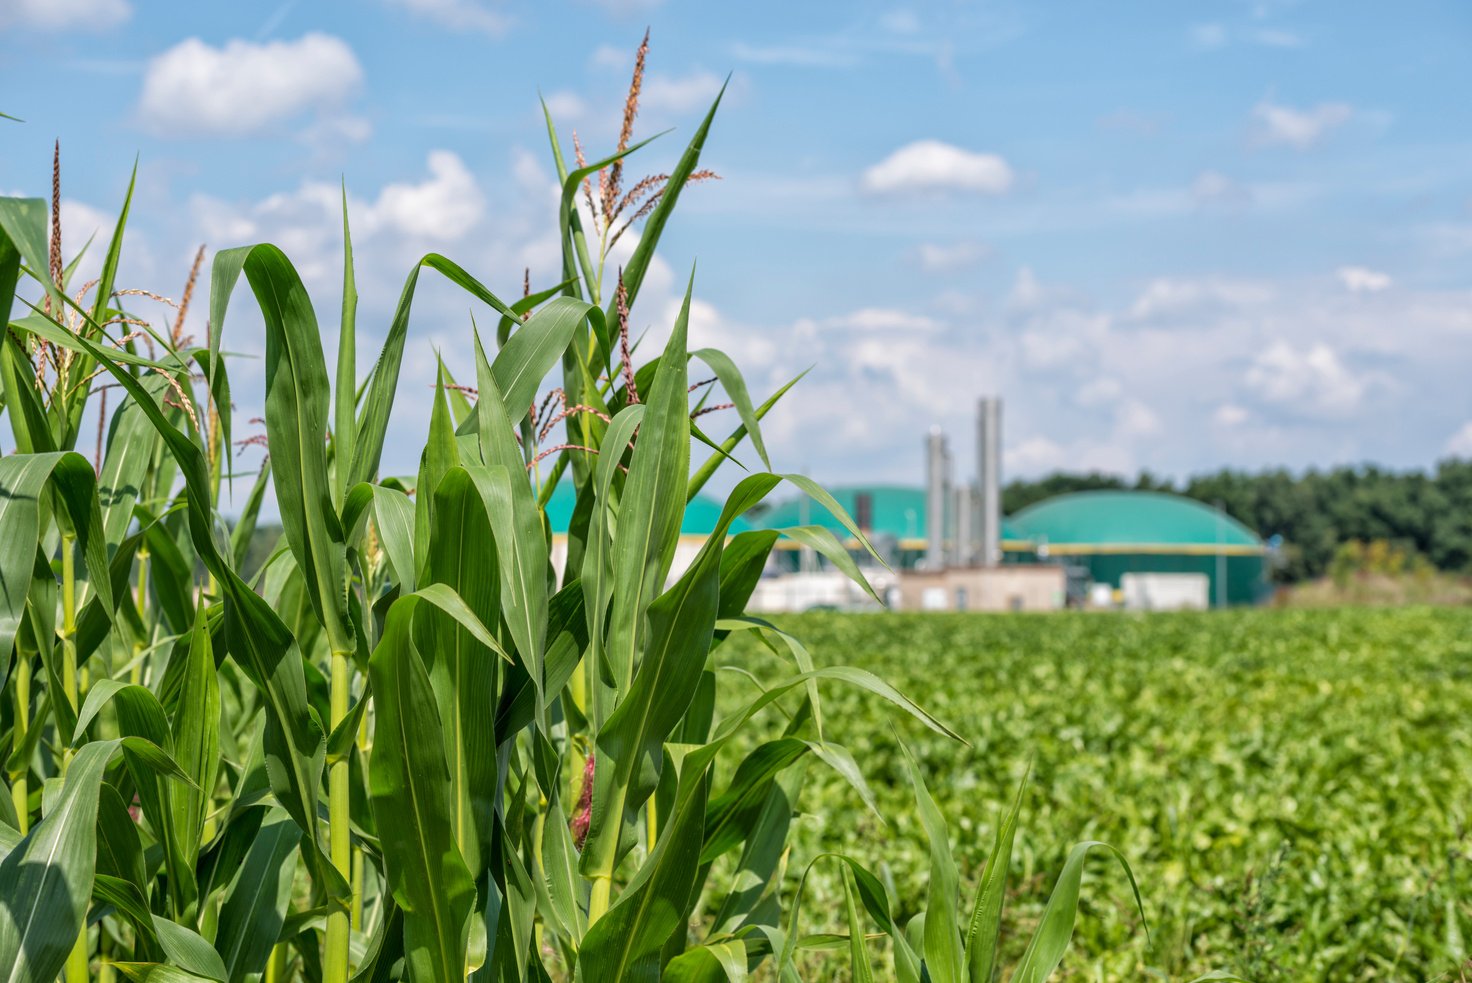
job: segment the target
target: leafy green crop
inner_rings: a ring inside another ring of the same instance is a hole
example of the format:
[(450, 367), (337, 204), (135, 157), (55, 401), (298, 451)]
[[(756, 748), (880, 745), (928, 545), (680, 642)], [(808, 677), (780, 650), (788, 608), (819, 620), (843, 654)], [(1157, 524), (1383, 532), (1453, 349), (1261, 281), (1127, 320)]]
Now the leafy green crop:
[[(1076, 938), (1061, 975), (1070, 979), (1180, 978), (1216, 966), (1256, 980), (1455, 979), (1468, 954), (1468, 802), (1472, 800), (1472, 613), (1461, 609), (1339, 610), (1152, 615), (805, 615), (779, 619), (779, 627), (805, 638), (819, 667), (837, 660), (874, 672), (908, 692), (926, 694), (926, 705), (968, 738), (970, 748), (907, 729), (905, 736), (950, 827), (962, 893), (979, 890), (1000, 819), (1008, 815), (1028, 763), (1032, 763), (1012, 860), (1000, 964), (1016, 967), (1041, 916), (1051, 878), (1080, 839), (1104, 839), (1130, 858), (1146, 904), (1148, 941), (1126, 884), (1105, 862), (1090, 861)], [(794, 865), (833, 849), (860, 853), (893, 887), (896, 919), (927, 906), (928, 837), (913, 804), (905, 757), (876, 704), (859, 694), (834, 690), (823, 701), (870, 781), (878, 812), (871, 812), (841, 778), (810, 770), (793, 836)], [(814, 929), (841, 929), (844, 885), (837, 869), (819, 864), (808, 879), (803, 908)], [(730, 701), (740, 701), (744, 673), (763, 678), (780, 659), (762, 646), (743, 643), (717, 652), (732, 678)]]
[[(620, 189), (640, 81), (637, 74), (615, 154), (568, 171), (548, 119), (561, 184), (562, 281), (508, 303), (454, 261), (431, 253), (411, 268), (381, 348), (360, 380), (355, 270), (344, 198), (344, 295), (336, 366), (328, 366), (314, 305), (290, 258), (273, 244), (242, 245), (214, 256), (205, 343), (183, 333), (197, 264), (170, 326), (157, 327), (133, 308), (158, 298), (115, 284), (130, 202), (125, 201), (97, 282), (77, 287), (41, 199), (0, 198), (0, 292), (9, 329), (0, 340), (0, 391), (15, 453), (0, 459), (0, 714), (0, 973), (5, 981), (317, 981), (743, 980), (752, 969), (798, 980), (798, 962), (828, 948), (799, 929), (801, 887), (788, 879), (788, 835), (807, 772), (827, 768), (873, 800), (857, 760), (823, 705), (836, 692), (863, 693), (949, 744), (958, 736), (873, 673), (813, 663), (797, 640), (742, 614), (778, 533), (729, 533), (734, 520), (789, 483), (863, 537), (830, 496), (807, 478), (772, 472), (759, 424), (786, 387), (758, 405), (727, 355), (688, 346), (691, 283), (663, 350), (635, 366), (628, 320), (659, 239), (684, 186), (711, 175), (698, 167), (714, 105), (670, 173)], [(850, 971), (869, 974), (869, 917), (894, 938), (902, 979), (989, 980), (1004, 878), (993, 878), (966, 924), (943, 823), (915, 770), (938, 879), (920, 944), (908, 944), (883, 886), (857, 858), (845, 857)], [(457, 385), (443, 366), (417, 474), (385, 477), (379, 471), (419, 277), (439, 275), (496, 313), (495, 334), (466, 327), (475, 385)], [(236, 470), (226, 342), (246, 305), (265, 322), (265, 465), (254, 479)], [(719, 522), (689, 566), (673, 570), (684, 506), (745, 440), (765, 468), (734, 483)], [(710, 661), (734, 632), (780, 645), (787, 657), (739, 700)], [(1023, 980), (1045, 979), (1072, 936), (1080, 864), (1070, 860)], [(719, 444), (700, 429), (711, 389), (690, 380), (692, 358), (710, 368), (740, 422)], [(544, 505), (559, 482), (577, 493), (564, 561), (555, 569)], [(268, 489), (280, 513), (282, 541), (258, 570), (243, 566)], [(832, 534), (807, 530), (803, 540), (863, 579)], [(639, 238), (621, 271), (605, 269), (609, 248), (638, 220)], [(227, 479), (249, 490), (233, 526), (219, 511)], [(95, 462), (80, 454), (84, 421), (100, 420)], [(692, 469), (692, 442), (720, 449)]]

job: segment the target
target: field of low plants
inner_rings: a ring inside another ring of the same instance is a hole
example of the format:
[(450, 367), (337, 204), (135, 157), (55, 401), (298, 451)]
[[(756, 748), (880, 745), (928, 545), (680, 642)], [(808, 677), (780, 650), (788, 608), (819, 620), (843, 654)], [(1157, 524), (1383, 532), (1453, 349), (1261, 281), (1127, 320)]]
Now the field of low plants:
[[(1472, 611), (1417, 608), (1392, 610), (1253, 611), (1148, 616), (803, 615), (779, 623), (806, 640), (817, 663), (839, 661), (876, 672), (906, 692), (926, 694), (926, 706), (971, 742), (966, 749), (897, 720), (897, 732), (915, 750), (941, 811), (950, 816), (962, 887), (976, 882), (997, 826), (1028, 766), (1002, 948), (1004, 964), (1020, 955), (1056, 871), (1074, 842), (1097, 838), (1119, 847), (1133, 867), (1145, 900), (1149, 943), (1120, 867), (1090, 860), (1074, 941), (1059, 979), (1179, 979), (1211, 967), (1259, 980), (1460, 980), (1471, 916), (1468, 817), (1472, 799)], [(854, 846), (893, 882), (902, 918), (924, 903), (927, 847), (887, 712), (862, 694), (837, 693), (824, 703), (836, 739), (846, 741), (869, 778), (884, 824), (839, 780), (811, 770), (793, 860)], [(842, 884), (819, 867), (808, 882), (807, 910), (831, 916), (841, 906)], [(721, 651), (724, 663), (762, 676), (778, 657), (757, 645)]]

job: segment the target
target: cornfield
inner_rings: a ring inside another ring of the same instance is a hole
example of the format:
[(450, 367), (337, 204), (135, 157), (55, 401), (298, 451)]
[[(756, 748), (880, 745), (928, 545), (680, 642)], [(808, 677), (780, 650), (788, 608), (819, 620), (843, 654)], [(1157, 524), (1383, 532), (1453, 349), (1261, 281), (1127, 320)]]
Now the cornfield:
[[(689, 289), (664, 349), (637, 365), (628, 322), (661, 235), (687, 185), (711, 175), (699, 163), (718, 98), (669, 174), (625, 183), (645, 40), (615, 153), (569, 167), (549, 115), (548, 131), (560, 182), (560, 281), (507, 301), (449, 258), (430, 253), (411, 269), (376, 360), (360, 378), (355, 276), (345, 195), (342, 313), (331, 374), (315, 309), (290, 258), (270, 243), (223, 250), (213, 257), (204, 343), (184, 333), (194, 279), (164, 324), (138, 313), (155, 296), (116, 283), (131, 195), (124, 202), (97, 281), (78, 286), (44, 199), (0, 198), (0, 294), (8, 303), (0, 373), (13, 451), (0, 459), (0, 745), (6, 754), (0, 812), (0, 970), (8, 981), (175, 980), (744, 980), (754, 971), (791, 981), (816, 955), (868, 980), (879, 954), (899, 980), (991, 980), (1018, 809), (999, 817), (975, 902), (966, 906), (944, 819), (912, 763), (917, 810), (931, 845), (926, 916), (899, 924), (888, 887), (854, 854), (813, 860), (843, 872), (842, 932), (803, 932), (803, 872), (790, 868), (789, 831), (808, 765), (830, 769), (872, 805), (875, 799), (821, 698), (836, 686), (893, 708), (898, 722), (958, 742), (959, 736), (879, 678), (859, 669), (814, 665), (800, 641), (743, 610), (778, 535), (794, 536), (864, 582), (848, 552), (821, 527), (727, 534), (732, 521), (785, 483), (857, 528), (818, 484), (772, 471), (759, 423), (788, 387), (756, 404), (732, 359), (688, 344)], [(457, 382), (443, 363), (417, 475), (379, 474), (418, 281), (428, 270), (496, 312), (495, 331), (466, 330), (476, 378)], [(227, 358), (231, 310), (254, 302), (265, 323), (265, 463), (253, 478), (237, 469), (237, 439)], [(1013, 981), (1043, 980), (1056, 968), (1072, 933), (1087, 843), (1070, 858)], [(684, 505), (739, 453), (754, 468), (732, 487), (718, 526), (686, 569), (672, 570)], [(710, 653), (733, 634), (758, 640), (784, 657), (753, 698), (732, 709)], [(554, 570), (544, 506), (563, 482), (577, 491), (564, 563)], [(245, 562), (269, 489), (281, 517), (282, 543), (257, 570)], [(738, 422), (720, 439), (704, 433), (717, 384)], [(622, 269), (606, 269), (610, 248), (636, 223), (638, 240)], [(250, 488), (239, 516), (227, 521), (220, 506), (234, 485)], [(96, 460), (87, 460), (84, 420), (99, 420)], [(714, 377), (692, 386), (692, 360)]]

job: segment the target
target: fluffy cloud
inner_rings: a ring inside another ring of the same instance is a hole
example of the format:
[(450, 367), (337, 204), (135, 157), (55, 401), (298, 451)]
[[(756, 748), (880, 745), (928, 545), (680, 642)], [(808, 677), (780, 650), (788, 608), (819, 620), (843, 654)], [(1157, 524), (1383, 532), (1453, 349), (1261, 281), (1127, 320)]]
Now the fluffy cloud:
[(1223, 403), (1217, 407), (1212, 416), (1213, 422), (1220, 427), (1231, 428), (1240, 426), (1249, 420), (1250, 414), (1244, 407), (1231, 403)]
[(1193, 181), (1190, 189), (1193, 200), (1200, 205), (1222, 204), (1239, 206), (1250, 203), (1252, 196), (1250, 190), (1238, 182), (1218, 171), (1205, 169)]
[(974, 152), (935, 140), (920, 140), (900, 147), (883, 160), (867, 169), (862, 176), (862, 188), (873, 194), (900, 194), (950, 192), (1001, 194), (1010, 190), (1014, 181), (1013, 169), (1003, 158), (995, 154)]
[(644, 80), (640, 96), (641, 109), (672, 114), (680, 114), (708, 108), (720, 91), (723, 84), (723, 78), (707, 71), (697, 71), (683, 76), (670, 76), (652, 73)]
[(505, 15), (476, 0), (389, 0), (393, 5), (398, 6), (450, 29), (460, 31), (477, 31), (496, 37), (502, 36), (511, 25), (511, 19)]
[(370, 228), (387, 230), (401, 235), (426, 238), (460, 239), (479, 222), (484, 209), (484, 198), (474, 178), (459, 156), (450, 151), (438, 150), (430, 153), (427, 160), (430, 178), (418, 183), (394, 183), (383, 188), (376, 202), (367, 210), (366, 219)]
[(1352, 107), (1342, 102), (1324, 103), (1305, 109), (1297, 109), (1265, 100), (1253, 108), (1257, 139), (1264, 144), (1286, 145), (1302, 151), (1312, 147), (1331, 131), (1349, 121), (1353, 115)]
[(1266, 303), (1274, 297), (1274, 291), (1269, 284), (1257, 281), (1211, 278), (1193, 279), (1159, 278), (1148, 283), (1130, 307), (1129, 316), (1141, 320), (1159, 319), (1176, 316), (1198, 317), (1207, 309), (1221, 309), (1227, 307), (1241, 307)]
[(93, 31), (109, 28), (125, 21), (131, 16), (132, 10), (129, 0), (6, 0), (0, 7), (0, 26), (19, 26), (51, 31), (80, 29)]
[(971, 267), (983, 261), (991, 255), (991, 249), (984, 243), (974, 240), (962, 240), (950, 243), (922, 243), (917, 250), (917, 257), (922, 268), (929, 272), (940, 273), (955, 271)]
[(312, 32), (294, 41), (273, 41), (262, 44), (236, 39), (216, 48), (197, 38), (186, 39), (148, 62), (139, 107), (140, 118), (151, 130), (162, 135), (248, 135), (311, 110), (326, 110), (340, 105), (360, 84), (364, 73), (350, 46), (338, 37)]
[(1392, 279), (1388, 274), (1362, 266), (1344, 266), (1336, 270), (1336, 275), (1344, 287), (1352, 293), (1373, 293), (1385, 290), (1392, 285)]
[(1257, 356), (1244, 378), (1245, 385), (1266, 402), (1292, 411), (1326, 415), (1344, 415), (1358, 408), (1368, 388), (1368, 379), (1352, 371), (1329, 344), (1318, 342), (1299, 348), (1285, 341), (1276, 341)]

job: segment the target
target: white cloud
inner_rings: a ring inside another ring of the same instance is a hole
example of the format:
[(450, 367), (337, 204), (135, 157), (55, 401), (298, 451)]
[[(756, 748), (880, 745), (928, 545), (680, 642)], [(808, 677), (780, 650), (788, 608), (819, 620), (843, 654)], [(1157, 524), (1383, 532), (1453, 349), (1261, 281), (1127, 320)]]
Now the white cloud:
[(453, 240), (461, 238), (479, 222), (484, 209), (484, 197), (475, 179), (459, 156), (447, 150), (435, 150), (428, 155), (429, 179), (418, 183), (399, 183), (386, 185), (364, 217), (370, 228), (387, 230), (408, 236)]
[(853, 51), (827, 46), (779, 45), (761, 46), (737, 42), (732, 47), (732, 55), (741, 61), (757, 64), (810, 68), (846, 68), (858, 64), (859, 59)]
[(1129, 316), (1135, 319), (1144, 320), (1174, 316), (1200, 316), (1213, 310), (1261, 305), (1273, 299), (1274, 291), (1269, 284), (1256, 281), (1211, 278), (1193, 279), (1159, 278), (1148, 283), (1130, 307)]
[(1240, 426), (1248, 421), (1250, 417), (1249, 411), (1238, 405), (1231, 403), (1223, 403), (1217, 407), (1213, 414), (1213, 422), (1220, 427), (1231, 428)]
[(0, 26), (18, 26), (50, 31), (79, 29), (93, 31), (112, 27), (129, 19), (133, 11), (128, 0), (5, 0), (0, 6)]
[(653, 112), (666, 112), (672, 114), (680, 114), (708, 108), (720, 91), (723, 84), (723, 78), (707, 71), (697, 71), (683, 76), (670, 76), (652, 73), (645, 78), (640, 95), (640, 108)]
[(477, 0), (389, 0), (393, 4), (448, 28), (461, 31), (478, 31), (497, 38), (502, 35), (511, 27), (512, 19)]
[(1295, 411), (1327, 415), (1344, 415), (1358, 408), (1367, 390), (1368, 380), (1346, 366), (1336, 351), (1324, 342), (1316, 342), (1300, 348), (1281, 340), (1271, 344), (1257, 356), (1244, 378), (1246, 386), (1265, 402)]
[(917, 254), (920, 264), (926, 271), (939, 273), (954, 271), (976, 265), (991, 255), (991, 249), (984, 243), (974, 240), (961, 240), (950, 243), (923, 243), (918, 247)]
[(621, 70), (631, 66), (632, 58), (630, 52), (616, 46), (604, 43), (596, 47), (590, 57), (589, 62), (591, 67), (610, 70)]
[(1156, 436), (1163, 430), (1162, 422), (1156, 413), (1147, 405), (1140, 400), (1130, 399), (1121, 404), (1116, 414), (1116, 434), (1124, 439)]
[(974, 152), (935, 140), (919, 140), (901, 147), (863, 173), (862, 186), (868, 192), (878, 194), (930, 193), (952, 191), (991, 194), (1006, 193), (1012, 186), (1015, 177), (1009, 164), (996, 154)]
[(899, 309), (870, 307), (820, 319), (799, 319), (795, 331), (811, 335), (818, 330), (850, 332), (896, 332), (900, 333), (931, 332), (940, 328), (941, 324), (933, 318)]
[(1218, 23), (1203, 23), (1192, 26), (1190, 33), (1192, 42), (1198, 47), (1208, 49), (1218, 48), (1225, 45), (1228, 40), (1228, 33), (1225, 27)]
[(1192, 197), (1198, 205), (1222, 204), (1227, 205), (1244, 205), (1250, 202), (1252, 197), (1250, 190), (1235, 180), (1215, 170), (1204, 170), (1193, 181), (1190, 189)]
[(1386, 273), (1362, 266), (1341, 266), (1335, 274), (1345, 288), (1353, 293), (1373, 293), (1385, 290), (1392, 285), (1392, 278)]
[(1094, 407), (1111, 403), (1118, 399), (1124, 390), (1117, 379), (1105, 376), (1092, 380), (1079, 389), (1076, 398), (1078, 404), (1085, 407)]
[(1332, 130), (1346, 123), (1353, 115), (1352, 106), (1342, 102), (1323, 103), (1307, 109), (1297, 109), (1265, 100), (1253, 108), (1253, 117), (1257, 125), (1257, 139), (1264, 144), (1286, 145), (1301, 150), (1308, 149), (1317, 143)]
[(1472, 421), (1468, 421), (1445, 443), (1445, 453), (1451, 456), (1462, 458), (1472, 458)]
[(573, 121), (583, 118), (587, 112), (587, 106), (585, 102), (580, 96), (573, 92), (565, 90), (561, 90), (548, 94), (545, 98), (546, 108), (554, 120), (560, 123), (567, 121)]
[(894, 34), (911, 35), (918, 33), (921, 29), (921, 23), (917, 14), (912, 10), (905, 8), (897, 8), (881, 16), (879, 20), (880, 27), (887, 32)]
[(148, 62), (139, 109), (140, 117), (151, 130), (162, 135), (211, 134), (229, 136), (247, 135), (310, 110), (323, 110), (339, 105), (359, 86), (364, 73), (351, 48), (338, 37), (311, 32), (294, 41), (275, 41), (259, 44), (235, 38), (217, 49), (196, 38), (186, 39)]

